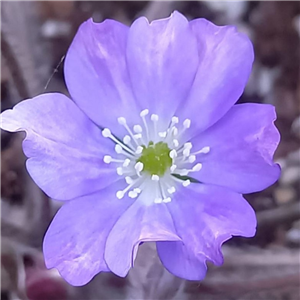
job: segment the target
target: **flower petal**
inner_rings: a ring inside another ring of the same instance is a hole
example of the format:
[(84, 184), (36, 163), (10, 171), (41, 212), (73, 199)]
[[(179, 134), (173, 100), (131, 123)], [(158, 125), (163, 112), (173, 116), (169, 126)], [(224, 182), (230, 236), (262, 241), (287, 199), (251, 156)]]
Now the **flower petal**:
[(105, 250), (105, 260), (110, 270), (120, 276), (125, 277), (129, 270), (133, 265), (138, 249), (138, 247), (141, 242), (157, 241), (180, 241), (181, 239), (177, 236), (171, 216), (164, 203), (160, 205), (153, 203), (153, 196), (151, 192), (151, 188), (148, 190), (144, 190), (139, 198), (134, 203), (120, 218), (114, 226), (108, 237)]
[(38, 96), (34, 98), (20, 102), (11, 110), (7, 110), (1, 114), (1, 128), (5, 130), (13, 132), (26, 130), (27, 136), (23, 143), (24, 154), (29, 158), (26, 165), (31, 176), (36, 183), (41, 188), (51, 197), (58, 200), (68, 200), (86, 194), (92, 193), (104, 187), (118, 179), (115, 170), (108, 165), (103, 163), (103, 155), (113, 151), (113, 144), (102, 137), (100, 129), (92, 123), (72, 101), (62, 94), (52, 93)]
[(125, 54), (128, 31), (128, 27), (118, 22), (111, 20), (106, 20), (101, 23), (95, 23), (90, 19), (81, 25), (67, 53), (65, 64), (65, 77), (67, 86), (72, 98), (85, 113), (97, 124), (102, 127), (106, 127), (113, 129), (113, 133), (117, 135), (121, 135), (120, 131), (123, 128), (117, 124), (117, 118), (121, 116), (130, 118), (132, 122), (134, 117), (139, 118), (139, 112), (135, 112), (136, 107), (134, 98), (132, 92), (130, 79), (127, 70)]
[(255, 234), (256, 222), (255, 214), (253, 210), (246, 200), (240, 195), (224, 188), (202, 184), (191, 184), (188, 188), (183, 188), (178, 192), (173, 200), (168, 204), (168, 208), (173, 218), (178, 235), (182, 238), (182, 242), (158, 242), (157, 247), (158, 253), (163, 264), (173, 274), (180, 277), (191, 280), (200, 280), (204, 278), (206, 271), (205, 263), (207, 259), (217, 265), (223, 264), (223, 257), (221, 251), (221, 245), (233, 235), (238, 235), (246, 237), (251, 237)]
[(280, 135), (273, 123), (276, 118), (274, 106), (261, 104), (240, 104), (234, 106), (222, 119), (213, 126), (192, 140), (193, 145), (193, 149), (198, 150), (205, 146), (209, 146), (211, 150), (208, 154), (201, 154), (197, 155), (197, 159), (203, 165), (202, 169), (198, 172), (193, 173), (193, 176), (202, 182), (224, 186), (240, 193), (247, 193), (256, 192), (264, 189), (274, 183), (280, 177), (280, 167), (272, 161), (273, 155), (278, 145), (280, 139)]
[(187, 133), (192, 137), (199, 132), (209, 127), (221, 118), (241, 96), (250, 74), (254, 57), (253, 48), (252, 44), (246, 35), (238, 32), (234, 26), (217, 26), (210, 22), (204, 19), (197, 19), (190, 22), (190, 27), (197, 38), (200, 59), (200, 63), (194, 83), (191, 89), (190, 94), (186, 102), (181, 105), (176, 113), (182, 119), (188, 118), (192, 120), (193, 125)]
[(151, 112), (163, 116), (169, 122), (177, 107), (187, 96), (193, 82), (196, 72), (198, 64), (198, 60), (197, 41), (190, 28), (187, 19), (178, 12), (174, 12), (170, 18), (154, 21), (149, 24), (147, 19), (143, 17), (136, 20), (130, 28), (128, 38), (127, 55), (128, 67), (134, 92), (137, 100), (142, 108), (148, 108)]
[(109, 187), (94, 194), (75, 199), (64, 204), (54, 218), (44, 238), (43, 249), (47, 268), (57, 268), (63, 278), (71, 284), (77, 286), (83, 285), (87, 283), (98, 273), (104, 271), (110, 271), (104, 259), (104, 250), (107, 236), (116, 221), (132, 203), (133, 199), (120, 200), (116, 198), (115, 194), (118, 189), (119, 183), (115, 183)]

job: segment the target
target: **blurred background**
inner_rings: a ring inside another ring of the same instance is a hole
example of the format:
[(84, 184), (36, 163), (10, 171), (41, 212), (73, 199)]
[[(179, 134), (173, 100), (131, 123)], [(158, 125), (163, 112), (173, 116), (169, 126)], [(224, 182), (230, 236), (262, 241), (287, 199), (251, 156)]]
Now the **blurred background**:
[(299, 83), (300, 29), (300, 6), (298, 1), (225, 2), (183, 1), (41, 1), (15, 2), (1, 1), (1, 102), (2, 110), (10, 108), (23, 99), (32, 97), (44, 92), (57, 91), (67, 94), (63, 74), (63, 59), (79, 25), (90, 17), (99, 22), (109, 17), (130, 25), (135, 18), (144, 15), (150, 20), (169, 16), (176, 9), (190, 19), (203, 17), (219, 25), (233, 24), (250, 37), (254, 44), (256, 57), (252, 74), (244, 94), (238, 102), (269, 103), (275, 105), (278, 117), (276, 124), (281, 134), (281, 142), (274, 158), (282, 166), (282, 176), (278, 182), (263, 192), (246, 195), (247, 199), (257, 212), (258, 228), (256, 237), (252, 239), (234, 238), (223, 246), (225, 265), (218, 268), (210, 265), (206, 279), (201, 282), (188, 282), (172, 276), (159, 264), (153, 244), (142, 244), (135, 267), (125, 279), (107, 273), (98, 275), (91, 283), (83, 287), (73, 287), (64, 282), (56, 271), (45, 269), (41, 249), (43, 236), (60, 203), (48, 198), (32, 181), (26, 171), (21, 145), (24, 135), (1, 132), (1, 225), (2, 229), (1, 264), (1, 299), (59, 300), (70, 299), (86, 300), (105, 299), (160, 299), (277, 300), (300, 300), (299, 252), (300, 240), (300, 91)]

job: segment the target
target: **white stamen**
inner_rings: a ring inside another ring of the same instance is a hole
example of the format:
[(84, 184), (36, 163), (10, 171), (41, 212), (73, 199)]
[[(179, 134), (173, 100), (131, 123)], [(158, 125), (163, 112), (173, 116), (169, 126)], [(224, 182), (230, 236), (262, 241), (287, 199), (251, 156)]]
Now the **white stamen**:
[(190, 149), (189, 148), (185, 148), (183, 151), (183, 155), (184, 157), (188, 157), (190, 154)]
[(153, 122), (157, 122), (159, 119), (158, 115), (154, 114), (151, 115), (151, 119)]
[(182, 169), (181, 170), (177, 170), (179, 171), (179, 175), (184, 176), (188, 175), (188, 173), (192, 170)]
[(148, 115), (149, 111), (150, 110), (147, 109), (143, 110), (140, 114), (140, 115), (143, 121), (144, 126), (146, 130), (147, 141), (149, 141), (149, 131), (146, 120), (145, 121), (145, 116)]
[(177, 151), (174, 149), (172, 149), (169, 154), (170, 158), (174, 159), (175, 158), (177, 157)]
[(148, 115), (149, 111), (148, 109), (143, 109), (145, 110), (141, 111), (140, 116), (143, 117), (147, 115)]
[(138, 146), (136, 149), (135, 153), (137, 154), (141, 154), (142, 153), (144, 148), (142, 146)]
[(129, 191), (128, 196), (131, 198), (135, 198), (139, 195), (134, 191)]
[[(124, 190), (120, 191), (117, 192), (117, 196), (118, 198), (118, 194), (123, 197), (127, 192), (128, 191), (136, 184), (140, 181), (140, 178), (133, 180)], [(132, 197), (136, 194), (138, 194), (134, 189), (131, 194), (129, 191), (128, 195), (129, 197), (134, 198), (136, 197)]]
[(192, 169), (192, 171), (196, 172), (201, 170), (202, 168), (202, 164), (201, 163), (197, 163)]
[(158, 135), (163, 138), (165, 138), (167, 136), (167, 132), (159, 132)]
[(108, 155), (105, 155), (103, 159), (104, 163), (108, 164), (111, 163), (112, 159), (112, 157)]
[(182, 184), (184, 187), (188, 187), (186, 186), (190, 185), (191, 181), (190, 180), (186, 180), (185, 181), (184, 180)]
[(186, 119), (183, 123), (183, 127), (186, 129), (190, 128), (191, 122), (191, 120), (190, 119)]
[(171, 120), (172, 122), (172, 124), (176, 124), (180, 122), (179, 121), (178, 117), (174, 116), (173, 116)]
[(163, 200), (164, 203), (168, 203), (171, 202), (171, 198), (169, 197), (165, 198)]
[(184, 149), (191, 149), (192, 147), (192, 143), (190, 142), (188, 142), (184, 144)]
[(126, 119), (123, 117), (119, 117), (118, 120), (119, 124), (124, 126), (125, 125), (127, 124)]
[(163, 199), (162, 201), (162, 198), (155, 198), (154, 201), (154, 203), (162, 203)]
[(132, 138), (128, 135), (125, 135), (123, 139), (123, 143), (127, 145), (130, 143), (131, 139)]
[(174, 135), (175, 137), (178, 133), (178, 131), (177, 127), (173, 127), (172, 130), (173, 137)]
[(128, 167), (131, 161), (131, 160), (127, 158), (127, 159), (124, 160), (123, 167)]
[(179, 141), (177, 139), (173, 139), (173, 144), (176, 149), (179, 145)]
[(126, 175), (125, 180), (127, 184), (131, 184), (133, 181), (133, 179), (131, 177), (127, 176)]
[(117, 144), (123, 148), (127, 151), (132, 154), (134, 154), (134, 153), (131, 149), (124, 145), (112, 135), (110, 130), (107, 128), (106, 128), (102, 130), (102, 134), (104, 137), (109, 138), (115, 142)]
[(123, 174), (123, 168), (121, 167), (119, 167), (115, 170), (117, 170), (117, 174), (120, 176), (124, 175)]
[(196, 156), (194, 155), (190, 155), (188, 159), (189, 162), (191, 163), (195, 162), (196, 158)]
[(160, 179), (158, 175), (153, 174), (151, 177), (152, 180), (155, 181), (159, 181), (159, 179)]
[(134, 188), (134, 190), (137, 194), (141, 193), (141, 189), (139, 188)]
[(176, 190), (174, 186), (171, 187), (167, 189), (167, 190), (169, 194), (171, 194), (175, 193)]
[(125, 196), (124, 195), (123, 191), (119, 191), (116, 193), (116, 197), (119, 199), (121, 199)]
[(141, 176), (140, 173), (143, 169), (144, 166), (143, 163), (139, 162), (138, 161), (135, 165), (135, 169), (138, 176), (140, 177)]
[(116, 144), (115, 147), (115, 152), (119, 154), (121, 154), (123, 151), (122, 147), (118, 144)]
[(203, 154), (201, 153), (206, 154), (210, 152), (210, 148), (211, 147), (208, 146), (204, 147), (200, 150), (195, 153), (196, 154)]
[(170, 168), (171, 173), (173, 173), (177, 167), (176, 165), (172, 165)]
[(111, 132), (108, 128), (104, 128), (102, 131), (102, 133), (103, 137), (108, 138), (106, 137), (111, 137), (112, 136)]
[(138, 133), (140, 134), (135, 134), (134, 137), (136, 139), (141, 139), (142, 138), (142, 134)]
[[(139, 143), (138, 142), (134, 136), (134, 135), (128, 126), (125, 118), (123, 117), (119, 117), (118, 120), (119, 124), (124, 126), (132, 138), (138, 147)], [(117, 143), (120, 143), (117, 141), (116, 139)]]
[(134, 125), (133, 129), (135, 133), (142, 133), (142, 131), (143, 131), (141, 126), (139, 125)]

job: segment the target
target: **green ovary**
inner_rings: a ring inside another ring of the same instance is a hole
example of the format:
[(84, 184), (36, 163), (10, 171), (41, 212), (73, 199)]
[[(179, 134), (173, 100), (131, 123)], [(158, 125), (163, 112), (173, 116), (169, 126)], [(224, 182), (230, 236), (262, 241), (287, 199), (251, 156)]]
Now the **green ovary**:
[(170, 151), (171, 151), (166, 143), (160, 142), (156, 144), (152, 143), (154, 142), (149, 142), (148, 146), (147, 147), (143, 146), (143, 149), (144, 148), (140, 157), (137, 161), (143, 163), (143, 172), (146, 172), (150, 174), (150, 175), (154, 175), (163, 176), (167, 169), (171, 167), (172, 163), (172, 160), (169, 155)]

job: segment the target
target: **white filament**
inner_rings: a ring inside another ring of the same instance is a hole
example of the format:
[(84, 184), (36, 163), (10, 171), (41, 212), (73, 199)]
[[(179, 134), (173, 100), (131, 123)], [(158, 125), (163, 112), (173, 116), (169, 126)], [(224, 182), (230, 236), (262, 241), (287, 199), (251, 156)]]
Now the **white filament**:
[[(186, 176), (194, 172), (200, 172), (203, 166), (199, 161), (203, 155), (208, 154), (211, 150), (209, 146), (202, 147), (199, 151), (191, 152), (193, 145), (191, 142), (182, 142), (185, 131), (189, 129), (191, 125), (191, 119), (185, 119), (180, 126), (179, 118), (175, 116), (172, 117), (167, 128), (161, 128), (160, 119), (156, 113), (149, 116), (149, 109), (144, 109), (140, 114), (142, 123), (133, 125), (130, 129), (128, 121), (123, 117), (118, 117), (118, 123), (125, 128), (126, 132), (121, 141), (114, 136), (109, 128), (103, 128), (102, 133), (103, 137), (111, 139), (115, 144), (115, 152), (118, 157), (114, 158), (109, 155), (103, 155), (103, 162), (106, 164), (116, 164), (116, 171), (118, 175), (123, 177), (127, 186), (122, 190), (116, 191), (116, 197), (121, 200), (126, 195), (130, 198), (134, 199), (139, 197), (151, 183), (151, 189), (147, 189), (149, 197), (153, 196), (153, 203), (168, 203), (172, 201), (172, 197), (176, 193), (178, 184), (185, 188), (191, 184), (191, 179), (180, 179), (180, 176)], [(170, 149), (169, 156), (172, 160), (172, 164), (162, 177), (155, 174), (149, 174), (144, 168), (144, 164), (139, 159), (143, 154), (144, 149), (148, 147), (149, 142), (157, 143), (160, 142), (166, 143)]]

